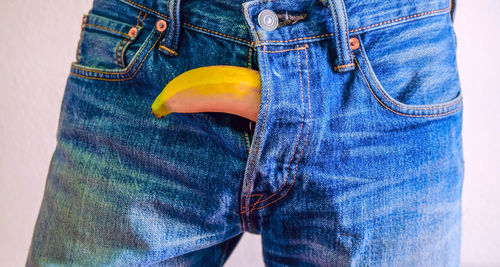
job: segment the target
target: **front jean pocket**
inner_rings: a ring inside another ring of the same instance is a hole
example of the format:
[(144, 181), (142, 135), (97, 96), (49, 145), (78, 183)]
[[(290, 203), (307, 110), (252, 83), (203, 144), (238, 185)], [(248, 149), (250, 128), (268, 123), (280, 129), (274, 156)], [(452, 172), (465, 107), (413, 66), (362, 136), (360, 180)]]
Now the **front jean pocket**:
[(71, 75), (91, 79), (96, 79), (114, 81), (120, 81), (132, 79), (136, 74), (153, 48), (159, 41), (161, 34), (150, 20), (149, 25), (142, 20), (125, 22), (99, 15), (91, 13), (84, 16), (82, 27), (81, 36), (78, 44), (76, 62), (72, 63)]
[(456, 62), (456, 45), (454, 31), (448, 14), (439, 14), (370, 31), (356, 35), (360, 43), (359, 48), (353, 50), (361, 78), (379, 104), (396, 114), (413, 117), (426, 117), (447, 115), (459, 110), (462, 105), (462, 93), (459, 80)]

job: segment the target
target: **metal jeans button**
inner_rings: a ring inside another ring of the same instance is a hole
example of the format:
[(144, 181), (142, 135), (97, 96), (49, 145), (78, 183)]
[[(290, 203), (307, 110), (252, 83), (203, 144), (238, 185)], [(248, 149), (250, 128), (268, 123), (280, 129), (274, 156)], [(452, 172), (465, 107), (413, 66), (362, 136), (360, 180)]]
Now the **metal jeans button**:
[(268, 9), (264, 9), (259, 13), (258, 18), (258, 22), (260, 27), (267, 31), (272, 31), (276, 29), (278, 25), (278, 17), (274, 11)]

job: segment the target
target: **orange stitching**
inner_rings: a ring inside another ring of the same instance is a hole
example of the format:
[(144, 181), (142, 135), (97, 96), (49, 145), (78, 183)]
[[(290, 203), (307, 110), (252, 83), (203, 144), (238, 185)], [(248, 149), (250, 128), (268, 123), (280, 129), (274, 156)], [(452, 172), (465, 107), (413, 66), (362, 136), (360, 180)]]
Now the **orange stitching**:
[(147, 15), (146, 11), (145, 13), (144, 11), (144, 15), (141, 21), (141, 25), (144, 26), (144, 22)]
[(212, 30), (199, 27), (185, 22), (183, 22), (183, 24), (189, 27), (190, 27), (204, 31), (213, 33), (219, 35), (229, 38), (231, 38), (240, 41), (250, 44), (252, 42), (236, 37), (232, 36), (217, 32)]
[(359, 62), (357, 60), (355, 55), (354, 59), (366, 83), (371, 93), (380, 104), (384, 107), (390, 111), (399, 115), (411, 117), (428, 117), (443, 116), (454, 112), (458, 110), (462, 105), (461, 103), (454, 109), (450, 111), (444, 113), (432, 114), (415, 115), (407, 114), (395, 111), (383, 103), (374, 93), (365, 75), (362, 70), (359, 66)]
[(420, 13), (400, 18), (382, 22), (366, 26), (356, 29), (348, 31), (351, 33), (352, 33), (366, 29), (382, 25), (386, 24), (400, 21), (408, 19), (422, 16), (426, 15), (440, 12), (445, 11), (450, 9), (450, 7), (449, 7), (441, 9), (432, 11), (431, 11)]
[(248, 50), (247, 61), (247, 68), (251, 68), (251, 47), (248, 48), (249, 52)]
[(151, 9), (144, 6), (136, 3), (130, 0), (124, 0), (130, 3), (131, 4), (135, 5), (139, 7), (141, 7), (149, 11), (164, 17), (168, 19), (170, 19), (170, 17), (164, 14), (163, 14)]
[(328, 34), (324, 34), (313, 36), (307, 37), (303, 37), (287, 40), (273, 40), (259, 41), (255, 42), (258, 44), (261, 43), (265, 43), (264, 44), (269, 42), (282, 43), (291, 42), (299, 40), (304, 40), (308, 39), (319, 38), (329, 36), (334, 36), (334, 34), (332, 33), (326, 33)]
[(247, 132), (244, 132), (244, 139), (247, 150), (248, 153), (250, 150), (249, 145), (248, 136)]
[[(112, 72), (104, 71), (94, 70), (87, 68), (83, 68), (76, 66), (73, 65), (72, 68), (77, 69), (83, 71), (93, 72), (95, 73), (120, 75), (122, 74), (126, 74), (131, 71), (131, 68), (128, 69), (128, 70), (120, 72)], [(149, 38), (147, 39), (145, 43), (149, 42), (149, 41), (154, 35), (155, 34), (151, 34)], [(140, 54), (145, 47), (142, 47), (140, 51), (138, 53)], [(132, 63), (134, 63), (138, 58), (137, 56)], [(161, 37), (161, 34), (160, 35)]]
[[(349, 42), (348, 31), (347, 22), (346, 11), (344, 7), (343, 9), (343, 14), (345, 22), (344, 24), (345, 30), (345, 39), (348, 44), (347, 49), (350, 50)], [(349, 62), (352, 62), (350, 63), (351, 65), (353, 61), (351, 51), (348, 52), (350, 60)], [(341, 3), (343, 3), (342, 1)]]
[(126, 40), (129, 38), (125, 38), (120, 41), (120, 42), (117, 46), (115, 50), (115, 62), (118, 66), (122, 67), (122, 65), (119, 60), (119, 54), (118, 50), (121, 48), (121, 44)]
[[(269, 196), (262, 200), (258, 200), (253, 204), (251, 209), (250, 212), (257, 209), (260, 209), (269, 205), (277, 201), (286, 195), (290, 188), (293, 184), (293, 181), (292, 183), (287, 190), (284, 195), (283, 195), (269, 203), (263, 206), (255, 208), (256, 205), (265, 201), (280, 193), (284, 188), (287, 185), (288, 177), (290, 169), (291, 162), (292, 162), (299, 144), (301, 132), (303, 127), (304, 122), (301, 122), (301, 124), (298, 132), (297, 141), (293, 152), (288, 163), (287, 173), (285, 177), (285, 179), (283, 183), (278, 190)], [(294, 49), (297, 51), (298, 59), (299, 78), (301, 89), (302, 114), (302, 120), (304, 119), (304, 111), (303, 90), (302, 77), (301, 73), (302, 73), (300, 66), (300, 54), (298, 45), (297, 44), (297, 49)], [(297, 166), (300, 159), (300, 156), (297, 162)], [(295, 181), (295, 177), (294, 175), (294, 179)]]
[(242, 211), (239, 213), (249, 213), (253, 211), (253, 209), (259, 202), (262, 199), (263, 195), (264, 194), (258, 194), (257, 193), (253, 194), (244, 196), (246, 200), (247, 199), (253, 197), (259, 197), (256, 201), (255, 203), (251, 204), (248, 206), (243, 206), (242, 209), (249, 209), (247, 210)]
[(178, 55), (178, 53), (171, 49), (163, 45), (158, 46), (162, 49), (167, 50), (169, 52), (170, 52), (175, 55)]
[[(270, 86), (269, 73), (267, 61), (267, 55), (264, 60), (265, 64), (266, 73), (267, 89), (267, 97), (265, 107), (265, 112), (263, 118), (264, 118), (262, 124), (260, 125), (260, 129), (259, 138), (257, 141), (256, 148), (256, 152), (260, 148), (260, 144), (262, 140), (263, 134), (263, 130), (266, 120), (267, 116), (269, 99), (270, 95)], [(254, 168), (256, 160), (255, 156), (254, 158), (250, 169), (250, 173), (249, 176), (251, 177), (254, 173)], [(245, 200), (248, 199), (249, 195), (245, 195)], [(266, 51), (266, 46), (264, 46), (263, 51)], [(250, 184), (247, 189), (248, 192), (250, 188)]]
[(125, 63), (124, 57), (125, 51), (127, 47), (130, 43), (132, 40), (133, 39), (129, 39), (124, 45), (121, 51), (121, 55), (120, 58), (121, 62), (123, 65), (123, 67), (127, 67), (125, 65)]
[(298, 47), (298, 46), (295, 48), (281, 50), (267, 51), (261, 51), (264, 53), (279, 53), (283, 52), (299, 50), (303, 50), (308, 48), (308, 46), (306, 43), (304, 46)]
[(139, 25), (139, 20), (142, 13), (142, 10), (140, 10), (136, 20), (136, 25)]
[(354, 63), (350, 63), (350, 64), (343, 65), (334, 67), (334, 69), (335, 71), (342, 68), (346, 68), (351, 67), (355, 65)]
[[(420, 110), (430, 110), (444, 108), (451, 106), (457, 103), (460, 99), (461, 98), (458, 98), (454, 101), (448, 104), (444, 105), (440, 105), (433, 107), (406, 107), (394, 102), (389, 98), (388, 98), (384, 92), (380, 87), (378, 83), (375, 82), (375, 80), (374, 73), (368, 68), (368, 71), (374, 83), (379, 91), (384, 97), (386, 99), (391, 103), (397, 106), (405, 109)], [(366, 67), (367, 66), (368, 67), (368, 64), (364, 55), (360, 51), (360, 53)]]
[[(303, 123), (302, 121), (300, 127), (299, 129), (297, 138), (297, 142), (294, 148), (294, 150), (289, 160), (288, 164), (287, 173), (284, 181), (280, 188), (275, 192), (261, 201), (255, 203), (255, 205), (261, 202), (263, 202), (271, 198), (283, 190), (283, 189), (286, 185), (288, 180), (288, 175), (290, 170), (290, 166), (294, 158), (297, 149), (299, 144), (301, 132), (303, 127)], [(302, 119), (303, 121), (304, 115), (304, 107), (303, 94), (302, 73), (300, 66), (300, 53), (298, 49), (298, 45), (297, 44), (297, 49), (294, 49), (297, 51), (298, 59), (297, 63), (299, 72), (300, 89), (301, 94), (302, 110)]]
[[(127, 33), (127, 37), (120, 42), (117, 47), (115, 51), (115, 60), (118, 66), (125, 68), (124, 55), (124, 51), (127, 46), (130, 42), (133, 37), (128, 36), (128, 34)], [(139, 25), (139, 19), (142, 13), (142, 11), (139, 11), (136, 21), (136, 27), (140, 26)], [(124, 41), (127, 40), (128, 38), (128, 41), (122, 46), (124, 47), (121, 46)], [(121, 49), (121, 51), (119, 54), (118, 50)]]
[(124, 78), (120, 79), (110, 79), (97, 77), (85, 76), (77, 74), (73, 72), (71, 72), (71, 75), (88, 79), (100, 80), (109, 81), (122, 81), (129, 80), (135, 77), (147, 58), (148, 58), (149, 53), (151, 52), (156, 45), (160, 39), (161, 35), (162, 36), (161, 33), (153, 45), (145, 56), (141, 63), (131, 77)]
[(108, 28), (97, 25), (91, 24), (84, 24), (85, 27), (85, 25), (88, 26), (98, 28), (105, 30), (114, 32), (125, 36), (126, 37), (127, 37), (129, 36), (125, 33), (124, 33)]
[[(253, 206), (255, 207), (251, 210), (256, 210), (264, 208), (276, 202), (286, 196), (289, 192), (293, 186), (296, 179), (297, 172), (299, 163), (303, 153), (304, 152), (310, 128), (311, 117), (310, 90), (309, 72), (308, 65), (308, 60), (307, 51), (305, 52), (306, 56), (306, 61), (307, 79), (308, 83), (307, 84), (308, 92), (309, 114), (309, 121), (307, 130), (302, 149), (300, 154), (297, 160), (296, 167), (294, 172), (294, 176), (292, 182), (285, 193), (276, 199), (262, 206), (258, 207)], [(297, 52), (299, 55), (299, 63), (300, 61), (300, 55), (298, 50)], [(299, 69), (300, 67), (300, 62), (299, 64)], [(265, 202), (263, 201), (265, 200), (261, 201), (259, 202)], [(300, 76), (300, 71), (299, 74)]]

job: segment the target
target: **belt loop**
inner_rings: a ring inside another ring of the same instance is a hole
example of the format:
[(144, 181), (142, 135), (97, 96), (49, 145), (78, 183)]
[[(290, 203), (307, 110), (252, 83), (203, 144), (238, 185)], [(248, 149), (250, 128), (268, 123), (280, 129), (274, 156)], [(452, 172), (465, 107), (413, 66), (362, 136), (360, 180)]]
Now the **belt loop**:
[(334, 23), (335, 33), (336, 48), (337, 54), (335, 70), (339, 72), (342, 72), (354, 70), (355, 65), (353, 61), (351, 49), (349, 43), (349, 36), (348, 27), (347, 14), (343, 0), (326, 0), (331, 11)]
[(177, 53), (179, 39), (180, 29), (180, 0), (169, 0), (168, 5), (169, 13), (171, 21), (167, 27), (168, 29), (166, 35), (160, 43), (159, 50), (169, 56), (178, 56), (178, 51)]

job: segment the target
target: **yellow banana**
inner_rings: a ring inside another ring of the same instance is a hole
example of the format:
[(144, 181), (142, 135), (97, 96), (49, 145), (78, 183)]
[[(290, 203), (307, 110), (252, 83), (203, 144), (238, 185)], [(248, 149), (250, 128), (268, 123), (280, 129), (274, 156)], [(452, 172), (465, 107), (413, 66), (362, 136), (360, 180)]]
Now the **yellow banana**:
[(161, 118), (171, 113), (220, 112), (235, 114), (256, 122), (260, 101), (260, 90), (261, 88), (259, 72), (248, 68), (228, 65), (215, 65), (213, 66), (201, 67), (189, 70), (179, 75), (168, 83), (157, 97), (152, 105), (152, 112), (155, 117)]

